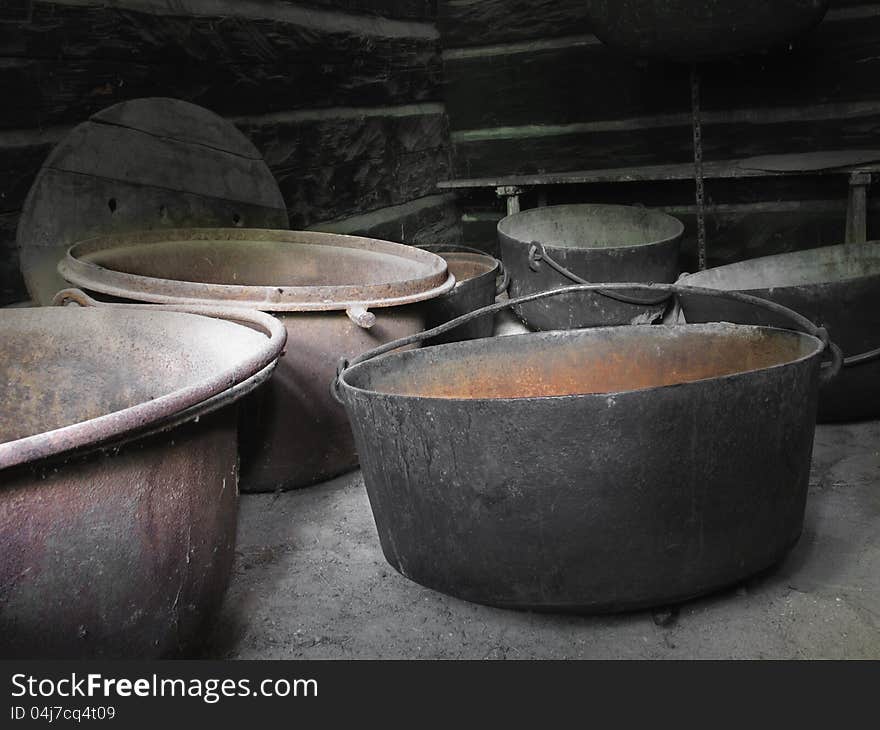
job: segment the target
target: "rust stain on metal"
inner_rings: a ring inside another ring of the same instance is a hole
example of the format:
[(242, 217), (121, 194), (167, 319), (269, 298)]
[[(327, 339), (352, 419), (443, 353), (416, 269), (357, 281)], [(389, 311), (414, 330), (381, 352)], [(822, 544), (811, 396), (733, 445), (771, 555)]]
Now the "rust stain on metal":
[(521, 336), (497, 354), (496, 347), (468, 351), (460, 355), (443, 353), (417, 368), (403, 368), (371, 385), (384, 393), (430, 398), (474, 399), (533, 398), (589, 394), (616, 393), (685, 383), (777, 366), (807, 354), (802, 337), (781, 333), (778, 337), (762, 330), (746, 328), (740, 332), (721, 325), (716, 329), (677, 327), (637, 327), (628, 333), (617, 329), (595, 330), (587, 346), (574, 339), (559, 339), (542, 342), (540, 348), (530, 335)]

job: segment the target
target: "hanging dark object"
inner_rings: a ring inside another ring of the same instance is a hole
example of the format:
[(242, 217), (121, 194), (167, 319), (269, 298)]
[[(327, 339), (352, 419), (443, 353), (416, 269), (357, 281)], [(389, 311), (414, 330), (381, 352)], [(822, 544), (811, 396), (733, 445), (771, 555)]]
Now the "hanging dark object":
[(746, 54), (771, 48), (785, 42), (810, 29), (822, 20), (830, 3), (826, 0), (587, 0), (586, 11), (596, 36), (606, 44), (633, 55), (676, 61), (695, 62)]

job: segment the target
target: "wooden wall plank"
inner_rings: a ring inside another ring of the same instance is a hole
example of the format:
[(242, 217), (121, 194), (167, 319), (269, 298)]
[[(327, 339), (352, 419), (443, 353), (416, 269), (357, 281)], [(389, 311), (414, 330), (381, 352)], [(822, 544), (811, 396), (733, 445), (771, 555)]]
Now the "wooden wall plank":
[[(320, 118), (310, 119), (299, 116), (259, 117), (237, 120), (237, 127), (253, 141), (267, 163), (276, 171), (293, 171), (340, 164), (368, 157), (380, 158), (387, 154), (420, 151), (443, 145), (446, 137), (446, 120), (441, 108), (432, 106), (427, 112), (398, 115), (391, 108), (384, 115), (380, 110), (335, 117), (332, 109)], [(396, 150), (388, 150), (389, 139)]]
[(437, 181), (448, 174), (447, 164), (448, 154), (445, 149), (406, 154), (391, 160), (366, 158), (334, 167), (320, 167), (286, 176), (279, 175), (279, 183), (288, 205), (291, 226), (295, 228), (307, 227), (315, 222), (342, 215), (354, 215), (384, 207), (398, 205), (414, 198), (430, 195), (435, 192)]
[[(449, 51), (444, 54), (444, 96), (449, 109), (452, 129), (457, 130), (532, 124), (550, 124), (619, 119), (676, 112), (687, 113), (690, 108), (689, 69), (685, 66), (636, 60), (588, 39), (578, 38), (563, 46), (535, 44), (516, 47), (516, 52), (497, 53), (485, 48), (487, 55)], [(822, 23), (817, 29), (784, 51), (702, 66), (702, 107), (706, 111), (853, 102), (878, 98), (876, 78), (880, 73), (880, 5), (877, 15)]]
[[(394, 205), (435, 192), (437, 182), (450, 176), (445, 115), (435, 111), (397, 116), (392, 113), (317, 119), (255, 117), (238, 120), (237, 125), (254, 143), (274, 174), (288, 206), (292, 226), (306, 226), (315, 221)], [(19, 210), (35, 176), (55, 142), (42, 140), (32, 145), (4, 146), (0, 134), (0, 212)], [(160, 185), (168, 175), (166, 169), (155, 182)], [(88, 153), (85, 160), (98, 160), (98, 156)], [(120, 128), (119, 134), (134, 134)], [(220, 180), (215, 175), (205, 180)], [(249, 164), (248, 160), (242, 159), (239, 164)]]
[(302, 5), (336, 9), (385, 17), (428, 21), (434, 19), (437, 13), (436, 0), (282, 0), (282, 2), (288, 2)]
[(578, 39), (574, 45), (530, 50), (527, 45), (521, 52), (487, 56), (444, 57), (444, 98), (450, 111), (451, 128), (455, 130), (533, 124), (559, 124), (686, 111), (690, 105), (689, 70), (683, 67), (639, 62), (617, 55), (598, 42)]
[(437, 41), (423, 37), (377, 37), (345, 31), (331, 32), (273, 20), (227, 17), (187, 17), (145, 13), (111, 7), (73, 7), (39, 2), (30, 24), (0, 24), (0, 80), (8, 103), (0, 122), (3, 129), (78, 122), (113, 102), (144, 96), (169, 96), (193, 102), (225, 115), (344, 105), (381, 105), (438, 99), (441, 65)]
[(446, 48), (473, 46), (575, 34), (590, 33), (583, 0), (438, 0), (438, 23)]
[[(166, 95), (199, 104), (233, 120), (256, 142), (260, 154), (265, 155), (279, 182), (295, 226), (306, 227), (321, 219), (346, 220), (354, 215), (391, 237), (455, 239), (459, 217), (448, 197), (434, 200), (437, 180), (449, 175), (448, 128), (440, 101), (441, 61), (434, 0), (180, 0), (122, 0), (108, 4), (98, 0), (35, 0), (31, 22), (0, 23), (0, 81), (6, 102), (0, 121), (0, 304), (22, 294), (14, 253), (14, 230), (20, 207), (34, 176), (56, 140), (95, 112), (125, 99)], [(369, 217), (378, 209), (396, 215), (383, 223)], [(429, 202), (407, 208), (412, 200)], [(52, 129), (54, 137), (36, 130)]]
[[(591, 29), (584, 0), (439, 0), (437, 17), (445, 48), (469, 47), (590, 33)], [(832, 15), (835, 9), (845, 9), (873, 5), (878, 0), (831, 0)]]
[(292, 227), (304, 227), (318, 221), (343, 215), (352, 215), (397, 204), (434, 193), (438, 182), (450, 175), (445, 115), (435, 113), (398, 116), (374, 115), (315, 121), (239, 123), (239, 127), (254, 141), (274, 173), (288, 206)]
[[(682, 163), (692, 160), (692, 134), (689, 126), (685, 124), (666, 127), (590, 129), (571, 133), (518, 136), (502, 134), (474, 139), (454, 135), (454, 175), (461, 178), (482, 177), (503, 174), (528, 173)], [(726, 123), (705, 124), (703, 131), (704, 158), (708, 160), (721, 160), (762, 155), (813, 151), (817, 149), (873, 148), (880, 133), (880, 103), (877, 109), (850, 116), (811, 118), (777, 120), (769, 116), (761, 123), (749, 119)]]
[(437, 40), (432, 33), (421, 32), (430, 25), (412, 26), (412, 35), (402, 31), (381, 35), (368, 20), (337, 24), (329, 21), (314, 26), (297, 22), (297, 18), (224, 14), (191, 16), (179, 11), (149, 12), (134, 5), (130, 8), (100, 3), (76, 5), (37, 0), (32, 19), (26, 23), (5, 23), (0, 26), (0, 56), (36, 58), (82, 58), (127, 61), (137, 60), (147, 64), (192, 60), (227, 62), (241, 65), (309, 62), (329, 63), (340, 54), (350, 56), (359, 50), (371, 49), (378, 55), (388, 55), (414, 45), (437, 46)]
[(375, 211), (368, 214), (334, 221), (322, 222), (311, 227), (315, 230), (367, 236), (397, 242), (415, 244), (448, 243), (461, 242), (461, 224), (455, 196), (448, 194), (427, 196), (401, 205)]

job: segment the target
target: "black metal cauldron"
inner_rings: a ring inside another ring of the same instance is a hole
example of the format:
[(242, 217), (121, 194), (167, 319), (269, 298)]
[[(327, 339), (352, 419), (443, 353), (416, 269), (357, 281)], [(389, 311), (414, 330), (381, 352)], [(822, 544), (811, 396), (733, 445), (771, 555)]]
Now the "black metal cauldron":
[[(846, 244), (763, 257), (711, 269), (682, 277), (681, 282), (688, 285), (738, 291), (779, 303), (796, 311), (828, 329), (830, 335), (841, 348), (845, 357), (840, 376), (821, 389), (819, 404), (819, 419), (823, 421), (847, 421), (880, 416), (880, 273), (880, 241), (861, 244)], [(703, 297), (681, 296), (681, 304), (688, 322), (724, 321), (779, 326), (781, 322), (765, 310), (730, 300)]]
[[(577, 611), (612, 611), (674, 602), (711, 591), (775, 564), (794, 545), (801, 531), (808, 483), (822, 352), (829, 346), (835, 358), (829, 376), (840, 364), (840, 353), (819, 329), (792, 311), (764, 301), (807, 333), (728, 324), (604, 328), (537, 333), (456, 343), (378, 356), (467, 322), (473, 315), (367, 353), (342, 370), (334, 386), (351, 419), (368, 492), (384, 554), (401, 574), (426, 586), (471, 601), (512, 608)], [(599, 287), (580, 285), (510, 302), (592, 291)], [(678, 291), (674, 285), (656, 285), (651, 293)], [(493, 313), (508, 303), (499, 303), (476, 314)], [(636, 284), (612, 285), (603, 285), (619, 292)]]
[[(438, 326), (458, 317), (490, 305), (495, 301), (496, 296), (507, 289), (508, 278), (501, 262), (494, 257), (478, 249), (456, 244), (433, 244), (418, 247), (443, 257), (447, 264), (448, 270), (455, 278), (455, 286), (451, 291), (425, 303), (426, 329)], [(493, 333), (493, 322), (491, 318), (479, 318), (426, 342), (430, 345), (490, 337)]]
[[(578, 204), (529, 209), (505, 218), (497, 224), (503, 263), (510, 277), (510, 295), (514, 298), (552, 289), (572, 283), (607, 282), (672, 283), (679, 274), (679, 246), (684, 227), (680, 221), (662, 212), (634, 206)], [(626, 291), (598, 293), (594, 290), (586, 292), (577, 291), (551, 300), (536, 300), (513, 308), (527, 326), (540, 330), (566, 329), (651, 322), (662, 316), (669, 298), (664, 292), (647, 297)]]

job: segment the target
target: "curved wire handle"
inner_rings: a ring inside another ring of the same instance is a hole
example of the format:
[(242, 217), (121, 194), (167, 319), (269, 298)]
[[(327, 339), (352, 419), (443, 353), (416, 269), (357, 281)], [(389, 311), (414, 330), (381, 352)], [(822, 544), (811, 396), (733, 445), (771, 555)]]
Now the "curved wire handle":
[(591, 292), (607, 289), (612, 291), (636, 289), (665, 292), (667, 297), (676, 294), (702, 295), (729, 299), (760, 307), (789, 319), (799, 331), (819, 339), (831, 356), (830, 362), (823, 363), (823, 371), (820, 378), (823, 385), (833, 379), (841, 369), (843, 358), (840, 348), (830, 340), (826, 328), (818, 326), (802, 315), (776, 302), (734, 291), (727, 291), (671, 284), (610, 283), (576, 285), (540, 292), (496, 303), (461, 316), (431, 329), (389, 342), (359, 355), (350, 360), (342, 357), (337, 366), (337, 374), (331, 385), (331, 392), (336, 401), (343, 402), (339, 392), (341, 375), (349, 368), (397, 349), (435, 337), (480, 317), (500, 311), (508, 307), (568, 293)]
[[(540, 262), (546, 262), (553, 270), (577, 284), (582, 284), (586, 285), (591, 283), (576, 274), (569, 269), (563, 266), (548, 254), (544, 245), (537, 241), (532, 241), (528, 253), (529, 267), (534, 271), (538, 270)], [(622, 293), (617, 293), (607, 288), (596, 289), (598, 294), (616, 301), (627, 304), (646, 306), (656, 306), (668, 301), (672, 294), (666, 294), (653, 298), (643, 299)]]
[(850, 367), (867, 363), (880, 358), (880, 347), (855, 355), (845, 357), (843, 361), (843, 367)]

